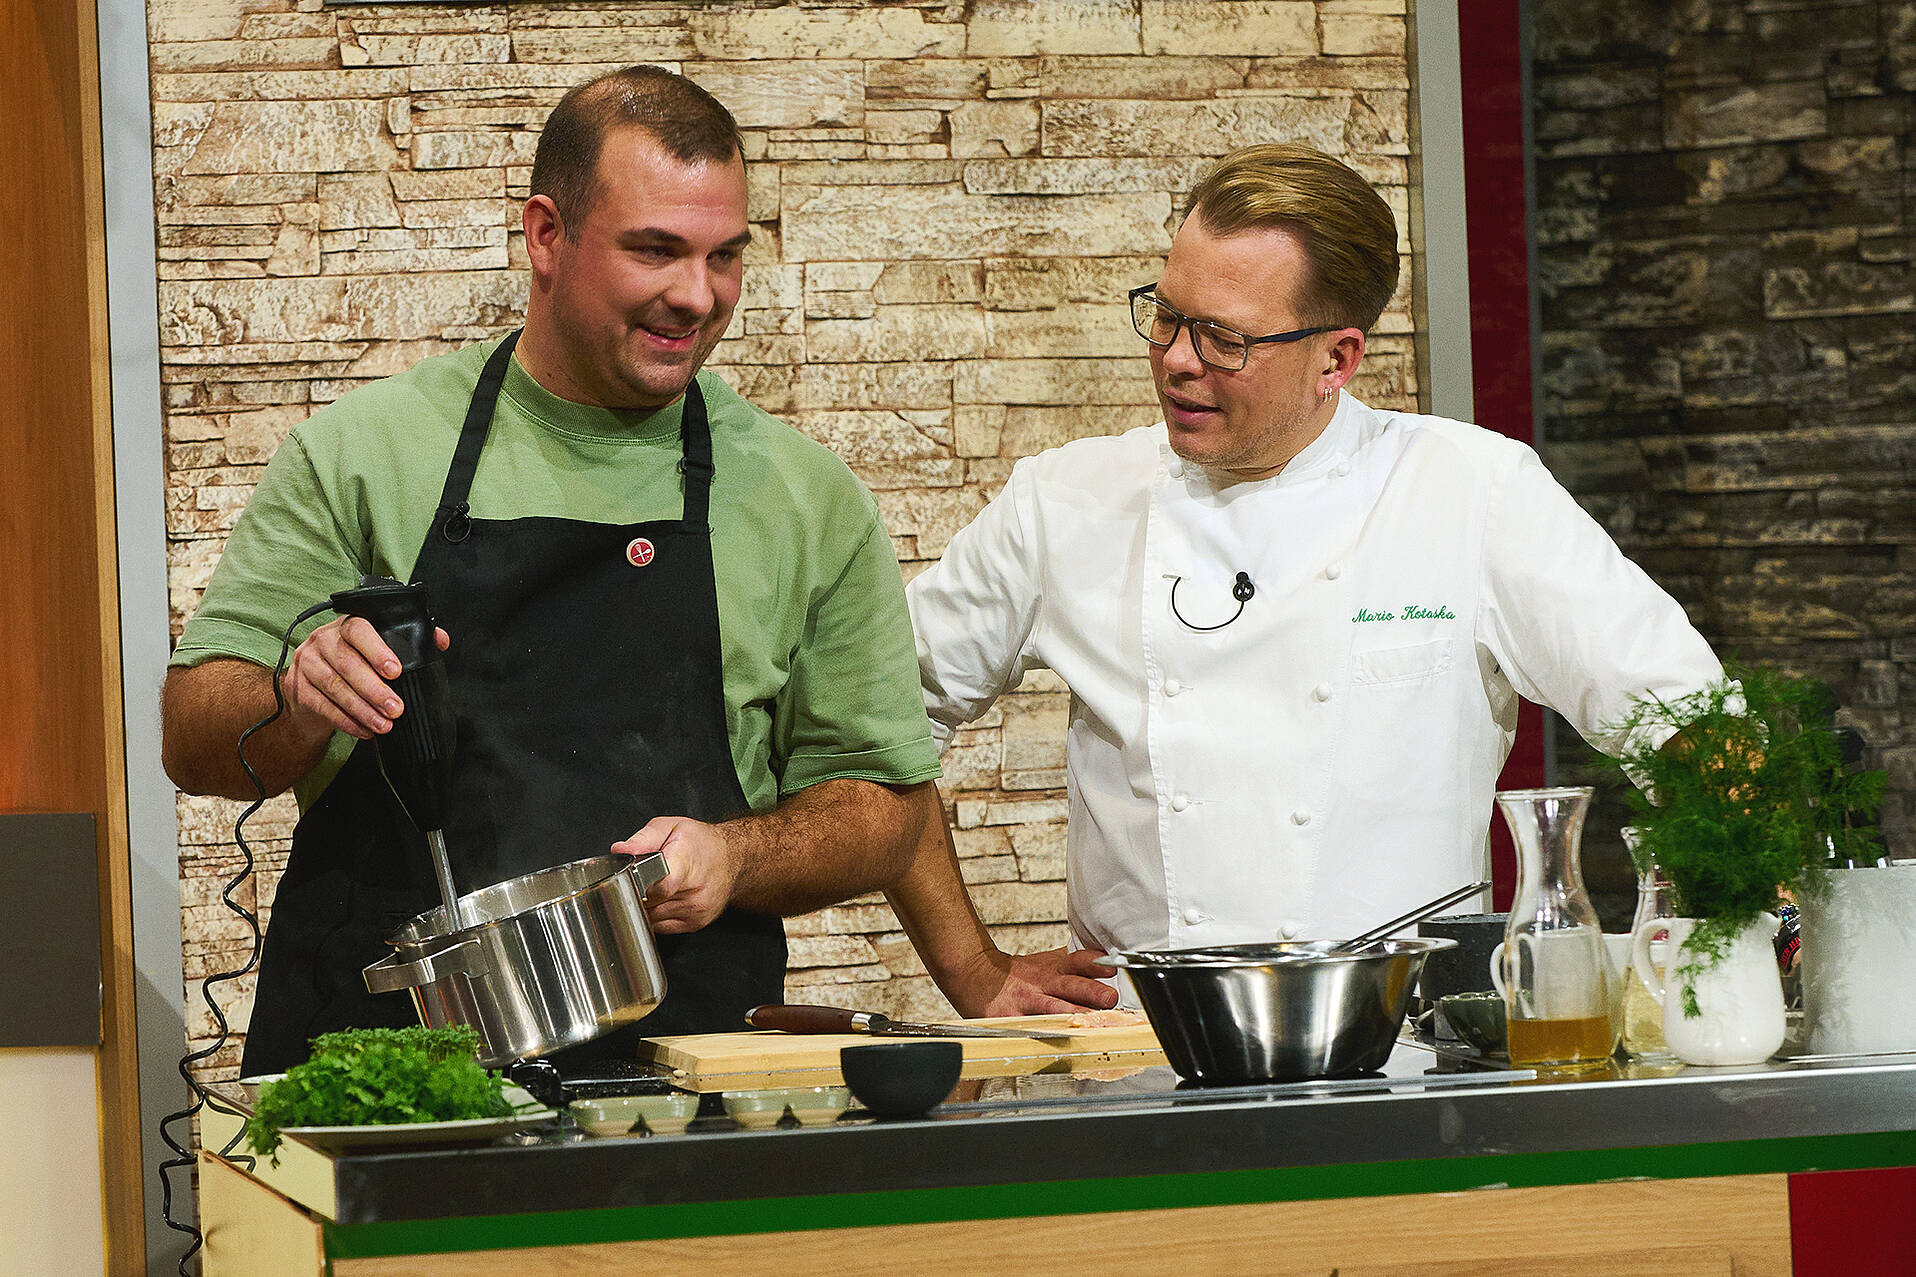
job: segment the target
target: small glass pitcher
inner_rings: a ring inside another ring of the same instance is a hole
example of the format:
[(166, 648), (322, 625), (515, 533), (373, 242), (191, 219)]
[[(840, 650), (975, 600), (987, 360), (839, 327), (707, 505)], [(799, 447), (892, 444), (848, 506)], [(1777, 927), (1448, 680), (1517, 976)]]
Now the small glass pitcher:
[[(1648, 1065), (1675, 1061), (1664, 1034), (1662, 1010), (1651, 990), (1662, 986), (1667, 974), (1671, 919), (1677, 917), (1672, 884), (1653, 861), (1638, 875), (1638, 897), (1632, 926), (1633, 954), (1624, 978), (1621, 1032), (1623, 1049), (1633, 1058)], [(1627, 849), (1636, 864), (1640, 832), (1632, 825), (1620, 831)], [(1635, 952), (1647, 952), (1653, 971), (1638, 970)], [(1647, 945), (1640, 947), (1633, 940), (1648, 931)]]
[(1498, 792), (1496, 800), (1512, 832), (1518, 855), (1517, 888), (1501, 952), (1492, 956), (1492, 974), (1506, 1002), (1508, 1055), (1513, 1065), (1555, 1069), (1595, 1067), (1608, 1061), (1617, 1044), (1608, 953), (1596, 912), (1581, 878), (1580, 831), (1593, 791), (1590, 787), (1561, 787)]

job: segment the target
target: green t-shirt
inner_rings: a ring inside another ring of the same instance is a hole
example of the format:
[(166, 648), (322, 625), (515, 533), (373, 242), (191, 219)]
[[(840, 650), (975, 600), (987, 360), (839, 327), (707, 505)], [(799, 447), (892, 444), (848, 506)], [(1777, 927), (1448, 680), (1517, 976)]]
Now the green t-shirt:
[[(920, 696), (914, 645), (896, 557), (870, 494), (831, 451), (747, 403), (714, 374), (698, 378), (708, 408), (715, 470), (710, 509), (728, 733), (742, 792), (755, 811), (807, 786), (841, 776), (905, 785), (937, 776), (937, 754)], [(296, 428), (275, 454), (232, 535), (170, 663), (184, 668), (214, 657), (237, 657), (271, 667), (290, 619), (368, 572), (408, 580), (438, 502), (468, 402), (493, 342), (435, 358), (347, 395)], [(651, 413), (600, 409), (566, 401), (544, 390), (513, 360), (468, 498), (474, 518), (498, 520), (540, 516), (619, 524), (682, 516), (679, 430), (683, 401)], [(295, 787), (303, 811), (342, 765), (354, 741), (340, 734), (322, 763)], [(323, 612), (295, 633), (294, 642), (333, 616)]]

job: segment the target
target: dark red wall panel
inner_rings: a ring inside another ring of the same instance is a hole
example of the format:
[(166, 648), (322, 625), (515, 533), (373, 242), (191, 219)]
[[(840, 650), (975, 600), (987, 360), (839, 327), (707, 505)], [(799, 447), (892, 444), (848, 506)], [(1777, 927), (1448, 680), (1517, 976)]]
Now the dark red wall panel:
[(1865, 1277), (1916, 1273), (1916, 1168), (1893, 1168), (1795, 1174), (1789, 1177), (1793, 1277)]
[[(1532, 321), (1526, 198), (1525, 57), (1518, 0), (1472, 0), (1459, 6), (1461, 81), (1466, 87), (1462, 105), (1474, 405), (1477, 423), (1526, 442), (1534, 442), (1531, 342)], [(1500, 788), (1532, 787), (1545, 783), (1544, 726), (1540, 707), (1523, 701), (1515, 744), (1499, 781)], [(1514, 850), (1500, 815), (1492, 821), (1495, 908), (1508, 908), (1514, 886)]]

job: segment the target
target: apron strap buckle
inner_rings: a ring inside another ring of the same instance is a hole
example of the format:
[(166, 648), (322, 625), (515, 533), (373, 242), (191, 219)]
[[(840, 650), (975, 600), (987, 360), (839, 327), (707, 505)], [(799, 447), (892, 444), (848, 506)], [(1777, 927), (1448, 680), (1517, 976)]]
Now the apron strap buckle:
[(693, 457), (682, 457), (677, 464), (678, 471), (683, 475), (697, 482), (709, 484), (715, 475), (715, 468), (710, 460)]
[(464, 541), (469, 536), (471, 529), (470, 507), (467, 502), (462, 501), (451, 507), (440, 505), (439, 512), (444, 516), (441, 526), (442, 535), (448, 542), (456, 544)]

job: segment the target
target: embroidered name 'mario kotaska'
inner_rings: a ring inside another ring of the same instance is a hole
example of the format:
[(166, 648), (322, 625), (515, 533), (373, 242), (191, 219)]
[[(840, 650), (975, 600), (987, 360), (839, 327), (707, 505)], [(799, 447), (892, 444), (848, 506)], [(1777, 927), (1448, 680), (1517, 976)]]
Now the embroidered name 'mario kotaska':
[(1439, 604), (1432, 608), (1411, 604), (1394, 611), (1375, 612), (1361, 608), (1351, 619), (1353, 623), (1386, 622), (1396, 620), (1435, 620), (1456, 619), (1455, 614), (1448, 609), (1447, 605)]

